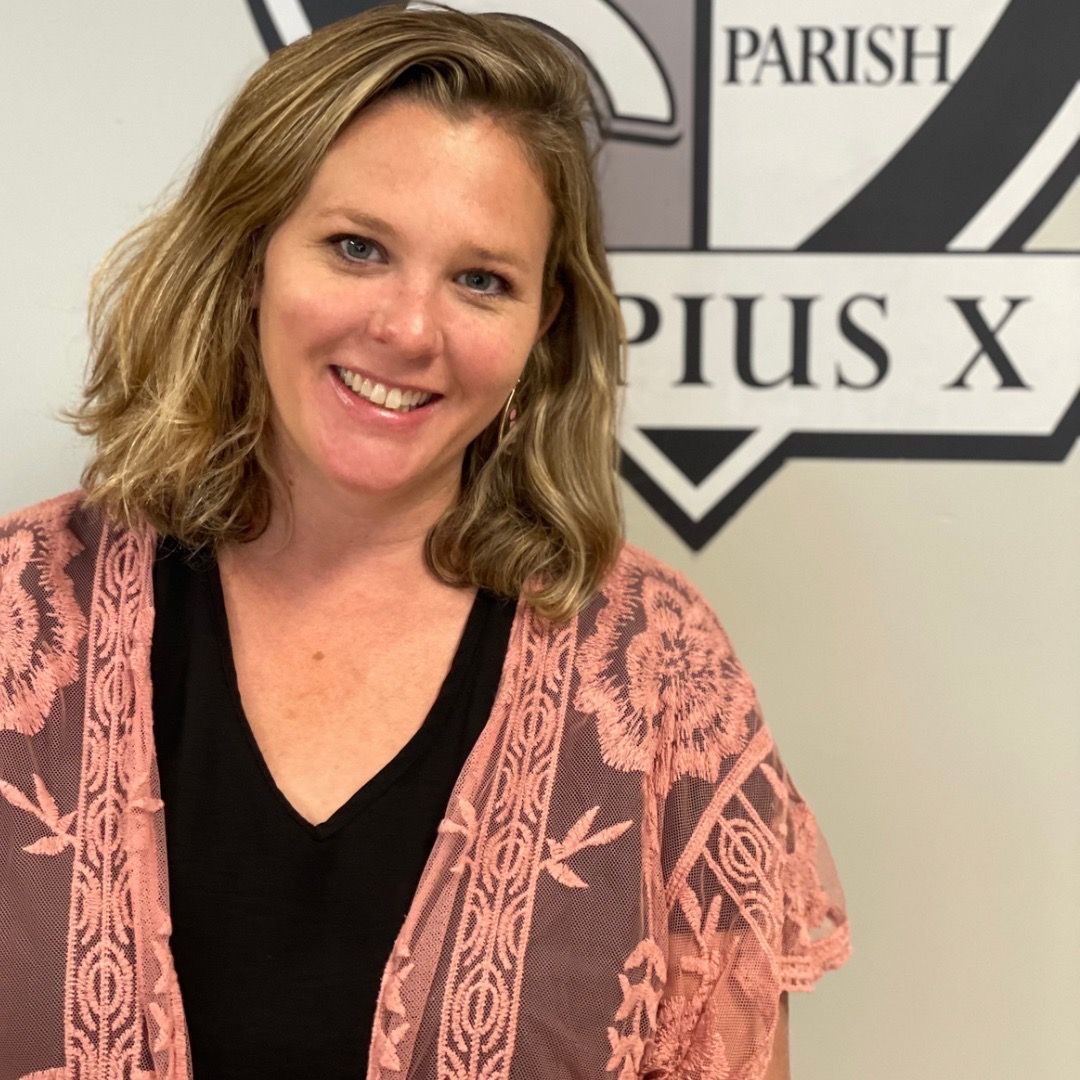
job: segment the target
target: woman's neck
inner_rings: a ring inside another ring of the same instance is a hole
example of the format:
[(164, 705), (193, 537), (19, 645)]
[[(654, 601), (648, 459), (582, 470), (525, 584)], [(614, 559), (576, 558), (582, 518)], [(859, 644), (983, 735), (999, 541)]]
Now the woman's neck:
[(403, 494), (363, 493), (344, 491), (321, 476), (306, 476), (299, 469), (286, 474), (286, 489), (274, 484), (269, 525), (257, 540), (228, 548), (226, 558), (232, 570), (241, 569), (246, 575), (269, 576), (291, 590), (305, 591), (329, 585), (365, 584), (375, 594), (389, 595), (436, 582), (423, 557), (426, 534), (458, 495), (456, 490), (434, 488), (426, 492)]

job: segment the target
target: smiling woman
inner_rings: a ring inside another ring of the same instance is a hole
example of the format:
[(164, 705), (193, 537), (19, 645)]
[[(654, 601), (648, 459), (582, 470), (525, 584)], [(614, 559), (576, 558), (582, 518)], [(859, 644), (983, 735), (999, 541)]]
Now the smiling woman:
[[(499, 333), (511, 324), (533, 336), (501, 361), (518, 365), (517, 423), (497, 453), (498, 409), (516, 383), (512, 377), (472, 439), (445, 449), (464, 453), (457, 484), (435, 489), (422, 483), (421, 517), (432, 517), (426, 560), (444, 582), (519, 595), (528, 583), (532, 604), (546, 615), (566, 616), (595, 588), (618, 551), (620, 522), (614, 472), (615, 389), (622, 376), (621, 320), (608, 273), (588, 145), (589, 101), (585, 73), (565, 50), (521, 20), (473, 19), (482, 36), (467, 49), (458, 38), (469, 18), (450, 13), (382, 10), (354, 21), (366, 31), (347, 36), (341, 22), (274, 55), (243, 89), (176, 202), (130, 235), (100, 274), (91, 316), (95, 357), (84, 403), (77, 416), (80, 430), (96, 437), (97, 452), (84, 479), (92, 502), (107, 505), (126, 522), (146, 520), (193, 548), (253, 539), (285, 516), (304, 521), (284, 460), (303, 461), (287, 443), (297, 432), (271, 422), (282, 402), (272, 396), (256, 312), (270, 249), (294, 240), (321, 254), (330, 289), (316, 315), (322, 331), (378, 279), (378, 304), (362, 321), (371, 334), (452, 335), (458, 369), (462, 332), (500, 351)], [(461, 291), (490, 307), (449, 306), (447, 295), (425, 294), (439, 259), (445, 281), (482, 273), (484, 286)], [(337, 341), (338, 365), (393, 393), (393, 373), (357, 363), (359, 321), (354, 317), (350, 345)], [(463, 415), (457, 394), (432, 399), (433, 433)], [(530, 51), (528, 62), (505, 53), (507, 32)], [(349, 488), (335, 491), (335, 503), (362, 495)], [(366, 144), (366, 126), (378, 135), (378, 148)], [(288, 265), (300, 266), (295, 244)], [(330, 296), (342, 298), (334, 317)], [(451, 378), (431, 370), (428, 381)], [(572, 303), (559, 303), (568, 285)]]
[(385, 8), (331, 26), (276, 53), (238, 95), (178, 199), (124, 240), (97, 282), (91, 374), (76, 422), (95, 442), (83, 489), (0, 520), (0, 996), (0, 1080), (404, 1077), (785, 1080), (788, 991), (809, 989), (850, 950), (843, 897), (824, 839), (777, 752), (750, 681), (717, 617), (686, 579), (620, 540), (614, 413), (625, 344), (602, 241), (592, 164), (588, 78), (573, 54), (527, 21)]

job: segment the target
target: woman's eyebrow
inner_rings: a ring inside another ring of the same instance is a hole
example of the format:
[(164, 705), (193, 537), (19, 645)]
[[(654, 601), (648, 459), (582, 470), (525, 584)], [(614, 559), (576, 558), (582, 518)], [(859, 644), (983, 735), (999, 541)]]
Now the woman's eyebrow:
[[(394, 241), (400, 240), (401, 234), (392, 224), (377, 216), (353, 208), (342, 206), (332, 206), (319, 211), (316, 216), (320, 219), (347, 219), (359, 228), (376, 232)], [(527, 261), (520, 255), (512, 251), (499, 250), (481, 245), (465, 245), (463, 249), (469, 257), (483, 263), (496, 263), (501, 264), (525, 274), (529, 269)]]
[(524, 259), (512, 252), (500, 251), (484, 247), (472, 246), (467, 248), (468, 254), (483, 263), (498, 263), (517, 270), (522, 273), (527, 273), (528, 266)]
[(335, 206), (320, 211), (316, 216), (321, 219), (346, 218), (360, 228), (378, 232), (394, 240), (399, 239), (400, 235), (397, 229), (388, 222), (381, 218), (349, 207)]

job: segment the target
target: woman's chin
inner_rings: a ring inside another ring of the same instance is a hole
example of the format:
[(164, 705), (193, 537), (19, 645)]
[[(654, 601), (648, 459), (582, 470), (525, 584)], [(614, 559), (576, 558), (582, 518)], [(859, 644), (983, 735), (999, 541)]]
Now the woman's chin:
[(326, 469), (326, 474), (334, 486), (347, 497), (370, 503), (410, 503), (424, 502), (444, 490), (450, 499), (456, 491), (456, 478), (461, 473), (448, 473), (444, 478), (422, 471), (407, 469), (382, 468), (367, 466), (362, 469), (338, 467)]
[(452, 453), (433, 454), (416, 439), (411, 446), (363, 435), (354, 431), (342, 431), (330, 425), (323, 425), (300, 456), (308, 462), (303, 472), (320, 476), (325, 487), (331, 489), (337, 497), (368, 504), (389, 503), (429, 502), (445, 493), (448, 500), (456, 496), (461, 474), (461, 454), (454, 461)]

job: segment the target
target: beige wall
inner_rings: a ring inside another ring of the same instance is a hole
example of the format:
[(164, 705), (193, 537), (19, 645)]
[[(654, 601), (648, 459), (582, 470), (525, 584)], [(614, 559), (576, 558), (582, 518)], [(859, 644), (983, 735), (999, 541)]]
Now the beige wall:
[[(827, 834), (845, 883), (854, 926), (855, 958), (791, 1007), (795, 1080), (1059, 1080), (1080, 1071), (1080, 617), (1080, 451), (1060, 465), (829, 460), (787, 462), (700, 555), (692, 555), (633, 492), (626, 491), (629, 537), (689, 573), (711, 599), (751, 674), (785, 757)], [(1, 130), (5, 159), (0, 209), (5, 248), (0, 306), (0, 513), (74, 485), (83, 451), (50, 414), (73, 398), (85, 352), (82, 323), (87, 273), (109, 244), (187, 164), (222, 103), (263, 55), (244, 5), (232, 0), (118, 0), (82, 5), (18, 1), (4, 6), (0, 39)], [(1076, 189), (1036, 239), (1038, 246), (1080, 248), (1080, 193)]]

